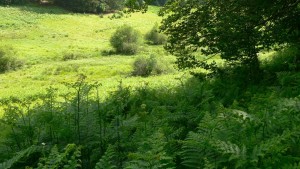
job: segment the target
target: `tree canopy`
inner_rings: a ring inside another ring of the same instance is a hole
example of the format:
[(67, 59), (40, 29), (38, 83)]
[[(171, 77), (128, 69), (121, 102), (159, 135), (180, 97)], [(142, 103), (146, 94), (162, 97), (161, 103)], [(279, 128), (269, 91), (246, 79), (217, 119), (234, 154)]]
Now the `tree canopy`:
[(161, 13), (165, 16), (162, 22), (161, 28), (169, 37), (166, 49), (177, 56), (177, 61), (180, 68), (203, 66), (200, 61), (195, 58), (192, 53), (201, 51), (204, 55), (219, 55), (225, 60), (250, 66), (253, 69), (259, 69), (258, 57), (257, 55), (260, 51), (288, 44), (295, 44), (299, 45), (300, 40), (299, 35), (300, 9), (299, 0), (254, 0), (250, 1), (246, 0), (224, 0), (220, 1), (210, 0), (175, 0), (168, 1)]

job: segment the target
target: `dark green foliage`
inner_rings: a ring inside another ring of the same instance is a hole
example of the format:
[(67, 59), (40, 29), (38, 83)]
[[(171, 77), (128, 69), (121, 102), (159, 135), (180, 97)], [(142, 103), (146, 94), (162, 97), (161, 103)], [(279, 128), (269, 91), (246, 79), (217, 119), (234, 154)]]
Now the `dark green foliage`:
[(124, 7), (123, 1), (121, 0), (65, 0), (63, 1), (59, 0), (55, 0), (55, 4), (71, 10), (75, 12), (79, 12), (98, 13), (103, 13), (121, 9)]
[(29, 1), (27, 0), (0, 0), (0, 5), (4, 5), (17, 4), (23, 4)]
[(117, 53), (131, 55), (136, 54), (138, 50), (140, 42), (140, 36), (139, 32), (130, 26), (126, 25), (122, 25), (124, 26), (119, 27), (116, 31), (112, 36), (110, 40), (111, 45), (114, 47)]
[[(33, 165), (28, 163), (31, 155), (32, 156), (35, 153), (39, 151), (40, 148), (36, 146), (33, 145), (19, 152), (12, 158), (2, 163), (0, 163), (0, 168), (3, 169), (13, 169), (21, 167), (28, 165)], [(28, 161), (26, 161), (27, 159)]]
[[(178, 78), (178, 85), (153, 87), (146, 82), (135, 88), (125, 86), (122, 82), (106, 97), (102, 96), (100, 92), (101, 85), (97, 83), (88, 84), (84, 75), (80, 75), (76, 82), (65, 84), (69, 92), (61, 96), (57, 90), (51, 87), (47, 89), (46, 93), (24, 99), (10, 98), (1, 100), (1, 109), (4, 113), (0, 121), (1, 130), (0, 137), (0, 155), (1, 165), (7, 167), (22, 168), (26, 166), (36, 168), (83, 168), (87, 169), (98, 168), (177, 168), (181, 169), (194, 168), (298, 168), (300, 160), (300, 151), (299, 147), (300, 137), (300, 109), (299, 72), (294, 70), (276, 72), (276, 80), (266, 84), (247, 84), (243, 76), (237, 73), (243, 71), (243, 67), (239, 68), (235, 67), (231, 69), (221, 69), (224, 76), (217, 76), (209, 80), (200, 80), (196, 78)], [(34, 145), (39, 145), (35, 151), (25, 149)]]
[[(295, 127), (294, 124), (286, 124), (289, 122), (284, 120), (292, 115), (298, 108), (295, 109), (293, 102), (295, 103), (299, 101), (298, 99), (291, 99), (295, 101), (278, 101), (282, 104), (274, 103), (276, 106), (272, 108), (271, 113), (265, 112), (256, 115), (237, 110), (224, 109), (220, 109), (219, 113), (213, 117), (207, 114), (200, 123), (198, 128), (198, 132), (191, 132), (185, 141), (183, 147), (183, 163), (190, 168), (195, 168), (201, 166), (205, 166), (207, 162), (213, 164), (214, 168), (220, 168), (225, 165), (229, 168), (258, 168), (263, 167), (280, 168), (290, 162), (294, 163), (300, 159), (289, 157), (290, 151), (289, 146), (295, 147), (294, 143), (287, 140), (293, 139), (299, 140), (299, 136), (297, 136), (298, 131), (298, 127)], [(286, 159), (287, 161), (281, 161), (278, 159)], [(280, 116), (280, 120), (275, 118)], [(287, 103), (292, 103), (292, 105), (285, 104)], [(294, 122), (299, 120), (297, 116), (297, 120), (293, 121)], [(288, 113), (285, 109), (289, 109)]]
[(101, 10), (104, 12), (107, 12), (115, 10), (119, 10), (123, 8), (124, 6), (124, 1), (122, 0), (105, 0), (103, 2), (102, 0), (101, 8), (102, 6)]
[(168, 1), (161, 13), (166, 16), (163, 20), (161, 28), (168, 36), (168, 41), (166, 49), (177, 56), (177, 63), (180, 68), (201, 67), (207, 69), (211, 69), (208, 65), (197, 59), (194, 54), (200, 52), (205, 55), (219, 55), (231, 64), (240, 64), (246, 67), (248, 71), (246, 75), (251, 81), (258, 82), (261, 78), (261, 74), (258, 57), (258, 53), (263, 50), (285, 45), (286, 43), (299, 45), (299, 27), (295, 25), (299, 22), (300, 15), (299, 0), (293, 0), (266, 1), (256, 0), (251, 1), (245, 0), (221, 1), (208, 0), (204, 1), (192, 0), (189, 1), (181, 0)]
[(277, 80), (279, 84), (281, 89), (280, 92), (283, 97), (294, 97), (298, 96), (298, 90), (300, 81), (300, 77), (298, 73), (286, 72), (280, 72), (276, 74)]
[(168, 1), (166, 0), (153, 0), (152, 3), (153, 5), (162, 6)]
[(12, 48), (8, 47), (1, 47), (0, 50), (0, 73), (2, 73), (13, 70), (16, 70), (20, 68), (24, 65), (24, 62), (16, 58)]
[(284, 71), (299, 71), (300, 69), (300, 49), (295, 46), (291, 46), (286, 48), (285, 49), (278, 52), (268, 58), (267, 59), (263, 64), (263, 66), (266, 71), (274, 73)]
[(145, 141), (141, 143), (137, 152), (135, 153), (130, 153), (129, 156), (130, 160), (127, 164), (125, 168), (128, 169), (152, 168), (159, 169), (175, 169), (174, 164), (172, 160), (172, 157), (168, 156), (164, 148), (166, 144), (165, 138), (164, 138), (163, 134), (158, 131), (158, 132), (154, 133), (152, 137), (149, 138)]
[[(0, 0), (0, 5), (22, 5), (28, 3), (37, 3), (40, 5), (56, 5), (70, 10), (74, 12), (89, 13), (107, 13), (114, 12), (118, 10), (122, 10), (125, 8), (123, 7), (128, 7), (125, 11), (129, 12), (138, 11), (146, 11), (147, 9), (147, 4), (148, 4), (153, 1), (151, 0), (140, 1), (138, 0), (125, 0), (127, 1), (121, 0)], [(144, 2), (146, 1), (147, 3)]]
[(115, 158), (116, 160), (116, 155), (114, 151), (115, 151), (113, 146), (109, 145), (105, 153), (101, 158), (97, 164), (96, 163), (95, 169), (117, 169), (116, 163)]
[(48, 157), (42, 157), (39, 162), (38, 165), (37, 169), (58, 169), (62, 168), (69, 169), (75, 169), (82, 168), (81, 165), (81, 159), (80, 161), (81, 154), (81, 150), (80, 152), (81, 147), (78, 147), (74, 144), (69, 144), (64, 148), (64, 152), (60, 153), (56, 145), (53, 146)]
[(156, 45), (160, 45), (165, 43), (167, 39), (166, 35), (163, 34), (159, 32), (158, 26), (157, 22), (150, 31), (145, 35), (145, 39), (147, 40), (149, 44)]
[[(289, 81), (291, 82), (291, 85), (297, 83), (297, 77), (296, 72), (299, 72), (300, 69), (299, 64), (300, 53), (299, 49), (295, 46), (289, 46), (285, 48), (284, 49), (274, 53), (270, 56), (269, 57), (264, 59), (262, 63), (262, 68), (264, 71), (264, 82), (262, 83), (268, 84), (272, 84), (277, 83), (283, 85), (282, 87), (288, 85)], [(291, 88), (285, 88), (289, 90)], [(290, 90), (294, 91), (296, 90), (292, 89)], [(294, 77), (292, 77), (293, 75), (294, 73)]]
[(96, 13), (97, 12), (97, 8), (100, 8), (100, 1), (96, 0), (66, 0), (62, 1), (59, 0), (55, 1), (55, 5), (56, 4), (63, 7), (71, 10), (77, 12), (92, 12)]

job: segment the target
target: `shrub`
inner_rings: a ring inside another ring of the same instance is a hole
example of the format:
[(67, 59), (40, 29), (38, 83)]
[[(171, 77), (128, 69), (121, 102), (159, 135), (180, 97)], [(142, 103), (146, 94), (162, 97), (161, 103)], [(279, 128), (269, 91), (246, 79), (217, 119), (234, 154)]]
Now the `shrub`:
[(146, 77), (152, 74), (155, 75), (157, 75), (169, 72), (172, 70), (169, 65), (170, 65), (168, 62), (162, 59), (158, 59), (155, 55), (151, 55), (150, 57), (141, 56), (136, 59), (133, 64), (133, 70), (132, 75), (135, 76), (141, 76)]
[(133, 54), (137, 53), (140, 42), (140, 35), (138, 31), (134, 30), (131, 26), (125, 25), (116, 30), (116, 31), (113, 35), (110, 40), (111, 45), (114, 47), (117, 53), (126, 54), (132, 55)]
[(156, 60), (150, 57), (150, 58), (143, 57), (139, 57), (134, 61), (133, 66), (133, 70), (132, 75), (137, 76), (143, 76), (145, 77), (150, 75), (152, 71), (155, 64), (156, 64)]
[(119, 10), (123, 8), (124, 6), (123, 0), (55, 0), (55, 4), (73, 11), (76, 12), (98, 13), (101, 13), (112, 12), (115, 10)]
[(13, 50), (10, 48), (5, 47), (4, 49), (0, 48), (0, 73), (3, 73), (11, 70), (15, 70), (22, 67), (24, 63), (21, 61), (17, 59), (13, 56), (14, 54)]
[(158, 26), (157, 22), (152, 29), (145, 35), (145, 39), (147, 40), (149, 44), (156, 45), (160, 45), (165, 43), (167, 38), (165, 37), (167, 36), (159, 32)]

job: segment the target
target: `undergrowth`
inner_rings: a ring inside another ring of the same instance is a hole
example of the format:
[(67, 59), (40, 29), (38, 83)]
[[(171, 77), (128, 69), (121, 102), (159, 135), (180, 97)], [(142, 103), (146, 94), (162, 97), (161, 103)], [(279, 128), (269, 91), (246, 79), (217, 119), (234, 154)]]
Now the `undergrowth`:
[[(176, 87), (161, 86), (153, 88), (146, 83), (135, 88), (120, 83), (115, 90), (110, 93), (109, 97), (103, 97), (99, 90), (103, 86), (99, 83), (86, 83), (86, 76), (81, 75), (75, 83), (65, 83), (70, 92), (60, 96), (56, 88), (49, 88), (46, 94), (34, 96), (23, 100), (16, 98), (5, 99), (1, 100), (1, 106), (4, 111), (4, 115), (0, 122), (2, 127), (0, 148), (2, 161), (0, 165), (15, 168), (14, 166), (29, 166), (35, 168), (125, 168), (129, 169), (138, 168), (237, 168), (280, 168), (299, 167), (300, 119), (299, 115), (300, 93), (298, 83), (299, 72), (277, 72), (277, 80), (272, 84), (252, 84), (242, 87), (243, 83), (233, 80), (242, 80), (237, 78), (217, 78), (203, 81), (196, 78), (185, 79), (178, 79), (181, 83)], [(38, 149), (30, 150), (36, 145)]]

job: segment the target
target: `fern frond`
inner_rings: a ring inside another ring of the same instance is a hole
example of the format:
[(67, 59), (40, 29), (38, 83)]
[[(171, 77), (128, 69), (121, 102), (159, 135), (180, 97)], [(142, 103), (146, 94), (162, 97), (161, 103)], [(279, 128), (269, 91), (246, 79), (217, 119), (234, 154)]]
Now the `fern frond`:
[(76, 169), (81, 168), (81, 158), (80, 160), (81, 154), (81, 147), (79, 146), (80, 147), (76, 147), (74, 150), (73, 154), (68, 158), (67, 163), (68, 164), (65, 164), (63, 168), (66, 169)]
[(187, 139), (183, 142), (183, 145), (181, 154), (183, 162), (181, 163), (187, 167), (192, 168), (202, 168), (204, 164), (204, 157), (208, 161), (209, 156), (215, 153), (211, 146), (209, 141), (210, 139), (204, 135), (199, 133), (190, 132)]
[(76, 169), (81, 168), (81, 159), (80, 161), (81, 153), (81, 149), (80, 145), (78, 148), (75, 144), (69, 144), (64, 148), (64, 152), (60, 153), (56, 145), (52, 147), (51, 151), (48, 157), (48, 158), (41, 159), (42, 162), (39, 163), (37, 169), (58, 169), (62, 168), (67, 169)]
[(12, 158), (0, 164), (0, 168), (3, 169), (10, 169), (14, 164), (18, 163), (21, 159), (25, 157), (29, 157), (32, 154), (38, 151), (39, 150), (37, 146), (30, 146), (32, 147), (28, 147), (28, 148), (23, 150), (19, 152)]
[(144, 141), (137, 152), (128, 154), (130, 159), (131, 159), (126, 165), (126, 169), (146, 168), (165, 169), (174, 169), (173, 158), (169, 157), (165, 151), (164, 147), (166, 143), (164, 139), (164, 135), (159, 131), (155, 133), (154, 134), (154, 135), (145, 141)]
[(112, 145), (109, 145), (105, 153), (102, 157), (98, 162), (95, 167), (95, 169), (117, 169), (117, 165), (115, 163), (116, 156), (114, 148)]
[(298, 163), (292, 164), (283, 166), (283, 168), (281, 169), (299, 169), (300, 167), (300, 162)]

